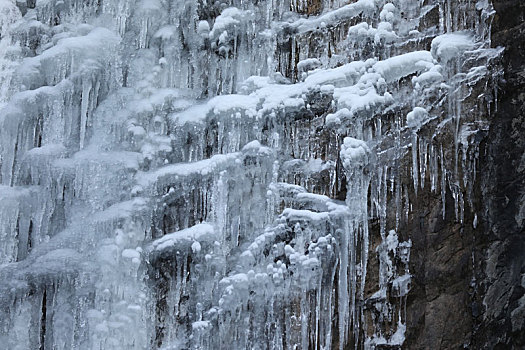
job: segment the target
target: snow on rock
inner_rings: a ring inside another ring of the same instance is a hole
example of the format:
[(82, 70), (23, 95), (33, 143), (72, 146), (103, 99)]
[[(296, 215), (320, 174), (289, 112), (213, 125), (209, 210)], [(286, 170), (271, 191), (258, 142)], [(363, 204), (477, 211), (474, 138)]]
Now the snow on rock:
[(439, 65), (433, 67), (428, 71), (424, 72), (417, 76), (412, 78), (412, 82), (415, 88), (418, 89), (423, 88), (434, 85), (443, 81), (444, 78), (441, 72), (442, 67)]
[(121, 220), (125, 219), (130, 218), (134, 215), (141, 214), (145, 212), (149, 201), (143, 198), (137, 197), (130, 200), (117, 203), (110, 206), (104, 210), (95, 214), (93, 218), (93, 222), (107, 222), (117, 220)]
[(368, 164), (369, 160), (370, 149), (364, 141), (349, 137), (346, 137), (341, 147), (341, 151), (340, 155), (345, 168), (362, 167), (366, 166)]
[(399, 38), (393, 31), (392, 25), (388, 22), (380, 22), (376, 28), (372, 27), (366, 22), (361, 22), (349, 28), (348, 33), (349, 38), (353, 40), (364, 40), (368, 38), (372, 39), (376, 44), (383, 43), (391, 43), (395, 42), (399, 40)]
[(396, 81), (403, 77), (413, 74), (420, 71), (424, 71), (433, 66), (433, 58), (431, 53), (427, 51), (414, 51), (416, 52), (411, 52), (397, 56), (375, 63), (373, 67), (374, 71), (382, 75), (387, 82), (391, 82)]
[(415, 107), (412, 111), (407, 114), (406, 119), (407, 125), (410, 127), (420, 127), (428, 118), (428, 113), (424, 108), (420, 107)]
[(153, 172), (139, 174), (138, 182), (141, 186), (146, 187), (158, 182), (161, 182), (165, 179), (169, 180), (169, 178), (178, 177), (182, 177), (194, 175), (206, 175), (216, 170), (225, 166), (239, 157), (241, 153), (233, 153), (235, 154), (220, 155), (216, 155), (211, 158), (196, 162), (184, 164), (178, 163), (159, 168)]
[(209, 240), (213, 240), (216, 238), (214, 229), (212, 225), (207, 223), (201, 223), (186, 229), (168, 234), (156, 240), (151, 243), (152, 250), (160, 252), (168, 250), (181, 249), (183, 244), (188, 244), (194, 252), (200, 251), (200, 241)]
[(231, 28), (240, 23), (243, 17), (245, 16), (246, 12), (239, 9), (235, 7), (231, 7), (223, 10), (219, 16), (215, 18), (215, 21), (211, 30), (209, 34), (210, 39), (214, 39), (226, 31), (226, 30)]
[(452, 59), (456, 59), (458, 57), (466, 51), (475, 48), (475, 43), (470, 33), (455, 32), (457, 33), (449, 33), (441, 35), (437, 37), (432, 40), (431, 49), (432, 56), (436, 58), (439, 62), (446, 62)]
[(377, 109), (392, 102), (393, 102), (392, 97), (388, 92), (383, 95), (378, 94), (376, 89), (370, 82), (364, 83), (366, 84), (360, 83), (350, 87), (335, 89), (334, 92), (334, 98), (342, 109), (338, 111), (342, 111), (346, 108), (350, 115), (346, 115), (344, 112), (336, 117), (340, 120), (342, 116), (345, 119), (349, 117), (356, 116), (360, 114), (372, 114)]
[(290, 24), (289, 27), (295, 29), (298, 33), (302, 33), (314, 31), (318, 29), (322, 29), (328, 26), (333, 26), (357, 16), (363, 13), (374, 11), (376, 9), (375, 0), (360, 0), (342, 7), (333, 11), (331, 11), (318, 17), (310, 19), (301, 19)]
[(310, 58), (299, 61), (297, 64), (297, 68), (299, 72), (307, 72), (315, 69), (320, 67), (321, 63), (319, 59), (315, 58)]
[(291, 220), (302, 220), (317, 221), (328, 220), (329, 218), (328, 214), (326, 213), (318, 213), (307, 210), (295, 210), (297, 209), (285, 208), (282, 214), (286, 219)]
[(17, 75), (24, 78), (21, 82), (26, 88), (31, 89), (39, 87), (43, 85), (55, 85), (65, 78), (71, 75), (75, 67), (82, 68), (82, 61), (92, 60), (86, 63), (91, 65), (98, 64), (107, 64), (114, 52), (115, 48), (121, 39), (110, 31), (104, 28), (95, 28), (86, 35), (59, 39), (56, 44), (39, 55), (35, 57), (26, 58), (17, 69)]

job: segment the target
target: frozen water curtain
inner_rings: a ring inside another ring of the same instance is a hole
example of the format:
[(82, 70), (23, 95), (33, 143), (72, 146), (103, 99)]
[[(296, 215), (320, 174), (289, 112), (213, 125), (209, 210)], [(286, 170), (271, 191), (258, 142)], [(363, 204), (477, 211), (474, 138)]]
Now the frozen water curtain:
[(477, 219), (472, 183), (477, 177), (479, 144), (497, 100), (498, 60), (503, 49), (491, 47), (491, 28), (494, 12), (490, 1), (452, 0), (0, 0), (0, 346), (16, 349), (402, 349), (407, 333), (407, 301), (415, 284), (412, 257), (416, 248), (408, 224), (421, 197), (431, 196), (439, 201), (438, 218), (452, 217), (459, 224)]

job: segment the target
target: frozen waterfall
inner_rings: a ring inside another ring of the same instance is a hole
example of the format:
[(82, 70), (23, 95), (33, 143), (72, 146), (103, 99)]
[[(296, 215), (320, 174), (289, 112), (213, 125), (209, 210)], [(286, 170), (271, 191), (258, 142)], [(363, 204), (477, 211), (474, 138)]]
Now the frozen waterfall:
[(459, 223), (464, 221), (476, 176), (479, 140), (497, 97), (494, 87), (500, 73), (497, 63), (502, 49), (490, 47), (490, 27), (494, 12), (489, 0), (195, 0), (0, 0), (0, 347), (14, 349), (401, 349), (407, 329), (406, 302), (411, 290), (410, 258), (413, 244), (405, 224), (422, 191), (441, 198), (443, 216), (451, 209)]

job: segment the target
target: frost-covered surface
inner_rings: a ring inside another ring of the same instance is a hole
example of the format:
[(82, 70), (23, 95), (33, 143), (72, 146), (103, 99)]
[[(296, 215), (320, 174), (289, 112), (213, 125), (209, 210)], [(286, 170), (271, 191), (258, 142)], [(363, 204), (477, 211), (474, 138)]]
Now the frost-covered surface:
[[(402, 163), (408, 158), (413, 190), (427, 187), (442, 196), (444, 216), (446, 188), (453, 193), (456, 217), (462, 222), (476, 163), (478, 134), (487, 126), (484, 116), (492, 99), (485, 88), (496, 74), (490, 65), (502, 50), (488, 48), (492, 10), (489, 2), (459, 1), (472, 16), (451, 15), (450, 2), (393, 0), (323, 1), (220, 1), (112, 0), (108, 1), (0, 0), (0, 251), (0, 343), (11, 349), (128, 349), (132, 348), (191, 349), (342, 349), (348, 344), (368, 348), (403, 345), (406, 329), (406, 299), (411, 287), (410, 252), (413, 244), (398, 222), (411, 211), (409, 189), (401, 184)], [(368, 265), (377, 266), (378, 280), (370, 283)], [(369, 227), (372, 221), (380, 223), (373, 233)]]

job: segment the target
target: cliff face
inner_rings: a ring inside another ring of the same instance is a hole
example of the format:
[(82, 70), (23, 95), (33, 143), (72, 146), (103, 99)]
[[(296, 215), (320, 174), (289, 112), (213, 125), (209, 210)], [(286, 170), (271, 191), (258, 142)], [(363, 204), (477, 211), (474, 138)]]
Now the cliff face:
[(525, 317), (525, 258), (523, 253), (525, 248), (524, 208), (525, 160), (523, 156), (525, 150), (524, 133), (525, 112), (524, 75), (525, 68), (524, 51), (525, 29), (524, 25), (525, 11), (525, 3), (513, 1), (495, 1), (494, 6), (497, 14), (493, 26), (493, 45), (500, 45), (506, 47), (502, 59), (504, 75), (498, 100), (498, 108), (488, 134), (484, 162), (485, 177), (482, 185), (485, 204), (486, 222), (484, 228), (487, 239), (485, 255), (483, 297), (485, 312), (478, 331), (479, 343), (491, 348), (520, 348), (525, 346), (525, 341), (523, 329)]
[(525, 341), (525, 264), (523, 222), (525, 218), (524, 63), (524, 5), (516, 1), (292, 0), (274, 1), (64, 0), (20, 1), (0, 0), (0, 200), (0, 304), (0, 342), (12, 349), (298, 349), (380, 349), (521, 348)]
[(418, 205), (411, 220), (413, 241), (420, 241), (420, 249), (413, 248), (413, 271), (418, 271), (414, 288), (408, 302), (409, 325), (406, 346), (410, 348), (455, 348), (465, 346), (469, 348), (518, 349), (524, 346), (523, 328), (524, 324), (524, 251), (525, 233), (523, 224), (524, 212), (524, 123), (524, 68), (523, 45), (525, 32), (523, 24), (525, 4), (514, 1), (493, 1), (495, 13), (491, 42), (493, 47), (506, 47), (500, 62), (504, 73), (502, 79), (498, 81), (487, 132), (481, 140), (479, 153), (480, 175), (473, 185), (476, 189), (474, 207), (482, 213), (477, 215), (477, 227), (472, 226), (474, 218), (470, 215), (466, 216), (464, 225), (458, 224), (451, 215), (442, 219), (436, 209), (440, 200), (418, 196)]

